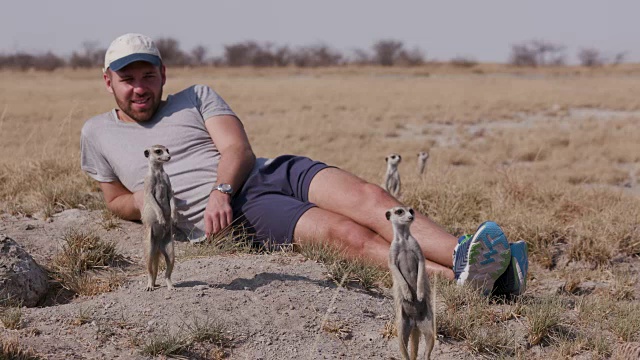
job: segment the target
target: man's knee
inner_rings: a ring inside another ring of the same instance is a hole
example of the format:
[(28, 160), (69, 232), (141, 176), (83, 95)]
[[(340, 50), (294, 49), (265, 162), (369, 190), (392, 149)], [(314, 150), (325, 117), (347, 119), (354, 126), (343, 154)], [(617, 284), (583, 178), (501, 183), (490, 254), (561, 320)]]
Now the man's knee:
[(389, 201), (393, 201), (393, 199), (386, 190), (375, 184), (369, 183), (368, 182), (361, 185), (359, 190), (363, 195), (364, 200), (372, 204), (384, 204)]
[(375, 234), (369, 230), (351, 220), (345, 219), (346, 220), (341, 220), (331, 224), (327, 235), (331, 241), (341, 243), (347, 242), (349, 248), (353, 251), (362, 251), (366, 246), (368, 241), (372, 240)]

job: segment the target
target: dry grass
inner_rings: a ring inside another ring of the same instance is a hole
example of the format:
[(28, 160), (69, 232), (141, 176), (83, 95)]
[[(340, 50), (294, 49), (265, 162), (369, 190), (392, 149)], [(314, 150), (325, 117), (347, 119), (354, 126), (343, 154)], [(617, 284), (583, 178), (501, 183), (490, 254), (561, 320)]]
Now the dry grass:
[(366, 290), (371, 290), (380, 286), (387, 287), (391, 286), (391, 278), (389, 272), (371, 264), (365, 260), (356, 258), (356, 259), (347, 258), (341, 250), (333, 246), (323, 243), (309, 242), (297, 247), (299, 252), (307, 258), (322, 263), (327, 267), (329, 277), (338, 285), (343, 284), (357, 284)]
[(7, 307), (0, 309), (0, 320), (6, 329), (20, 329), (22, 325), (22, 309), (20, 305)]
[(116, 251), (115, 243), (102, 241), (96, 234), (76, 228), (71, 228), (65, 233), (61, 250), (53, 259), (50, 266), (51, 276), (64, 288), (80, 295), (93, 295), (110, 291), (116, 288), (124, 281), (125, 275), (113, 267), (126, 263), (126, 259)]
[[(595, 69), (576, 68), (520, 69), (480, 63), (471, 69), (434, 64), (410, 69), (357, 68), (315, 69), (229, 69), (169, 70), (169, 81), (164, 93), (171, 93), (197, 82), (213, 86), (241, 117), (257, 155), (269, 157), (284, 153), (305, 155), (340, 167), (378, 184), (384, 172), (383, 156), (397, 151), (406, 159), (414, 159), (417, 152), (428, 148), (430, 156), (426, 177), (418, 179), (413, 160), (401, 164), (404, 190), (403, 201), (428, 215), (454, 235), (472, 233), (484, 219), (499, 222), (511, 241), (526, 240), (530, 250), (530, 285), (526, 295), (512, 303), (496, 303), (445, 282), (438, 284), (438, 332), (463, 343), (471, 352), (492, 358), (541, 356), (553, 358), (610, 356), (619, 341), (639, 341), (638, 277), (635, 268), (626, 266), (640, 255), (640, 176), (639, 119), (640, 67), (633, 65)], [(96, 184), (78, 170), (79, 131), (86, 118), (113, 108), (113, 101), (95, 72), (62, 70), (48, 74), (3, 72), (0, 93), (0, 151), (11, 156), (0, 159), (0, 203), (2, 209), (16, 214), (50, 216), (69, 207), (104, 209)], [(338, 281), (345, 277), (366, 287), (391, 285), (387, 275), (353, 261), (345, 261), (336, 250), (303, 246), (300, 250), (307, 257), (325, 263)], [(182, 256), (195, 257), (256, 249), (228, 235), (212, 239), (200, 246), (190, 246)], [(74, 278), (81, 288), (93, 270), (84, 270)], [(106, 229), (117, 225), (106, 212), (102, 222)], [(586, 292), (582, 288), (587, 280), (599, 285), (595, 290)], [(25, 98), (38, 99), (39, 107), (24, 103)], [(556, 287), (545, 285), (553, 281), (562, 284)]]
[(166, 325), (157, 327), (164, 330), (151, 334), (146, 342), (141, 344), (140, 353), (144, 355), (148, 355), (155, 356), (162, 355), (170, 357), (220, 359), (225, 358), (226, 354), (225, 349), (232, 345), (232, 339), (226, 325), (221, 321), (208, 318), (193, 317), (188, 321), (184, 321), (181, 326), (175, 333), (171, 333)]
[(0, 359), (15, 360), (40, 360), (44, 358), (36, 354), (35, 352), (20, 345), (19, 340), (15, 338), (4, 338), (0, 340)]

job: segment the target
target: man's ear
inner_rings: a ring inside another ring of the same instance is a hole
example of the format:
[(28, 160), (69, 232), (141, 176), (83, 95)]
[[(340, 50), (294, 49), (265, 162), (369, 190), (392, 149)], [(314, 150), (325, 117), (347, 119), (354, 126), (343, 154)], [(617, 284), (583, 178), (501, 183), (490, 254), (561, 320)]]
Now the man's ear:
[(385, 214), (385, 215), (388, 221), (389, 220), (390, 220), (391, 215), (391, 211), (389, 210), (387, 210)]
[(166, 81), (166, 69), (164, 64), (162, 64), (160, 68), (162, 83), (162, 85), (165, 85)]
[(106, 88), (108, 92), (113, 94), (111, 75), (109, 74), (110, 70), (109, 69), (105, 69), (107, 70), (103, 73), (103, 77), (105, 84)]
[(144, 154), (147, 159), (149, 156), (149, 150), (144, 150)]

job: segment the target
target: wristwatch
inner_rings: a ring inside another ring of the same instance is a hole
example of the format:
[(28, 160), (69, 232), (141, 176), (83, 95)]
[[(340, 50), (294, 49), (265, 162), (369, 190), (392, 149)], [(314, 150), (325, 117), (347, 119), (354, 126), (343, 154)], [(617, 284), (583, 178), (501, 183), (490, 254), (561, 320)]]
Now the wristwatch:
[(222, 183), (220, 184), (219, 184), (212, 190), (217, 190), (225, 194), (232, 195), (233, 191), (233, 189), (231, 185), (230, 184)]

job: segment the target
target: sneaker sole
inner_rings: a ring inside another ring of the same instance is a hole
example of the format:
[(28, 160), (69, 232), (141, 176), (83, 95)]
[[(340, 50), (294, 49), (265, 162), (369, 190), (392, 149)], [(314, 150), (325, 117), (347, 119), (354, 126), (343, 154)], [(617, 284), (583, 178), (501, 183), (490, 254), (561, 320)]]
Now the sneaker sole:
[(467, 266), (458, 280), (458, 284), (469, 284), (474, 287), (482, 289), (484, 294), (489, 294), (492, 290), (495, 282), (506, 270), (511, 260), (511, 254), (508, 242), (504, 234), (497, 224), (491, 222), (487, 222), (481, 226), (475, 234), (471, 241)]
[(526, 278), (528, 270), (528, 252), (527, 245), (523, 240), (515, 243), (510, 244), (511, 254), (511, 260), (504, 274), (495, 282), (493, 294), (496, 295), (522, 295), (526, 289)]

